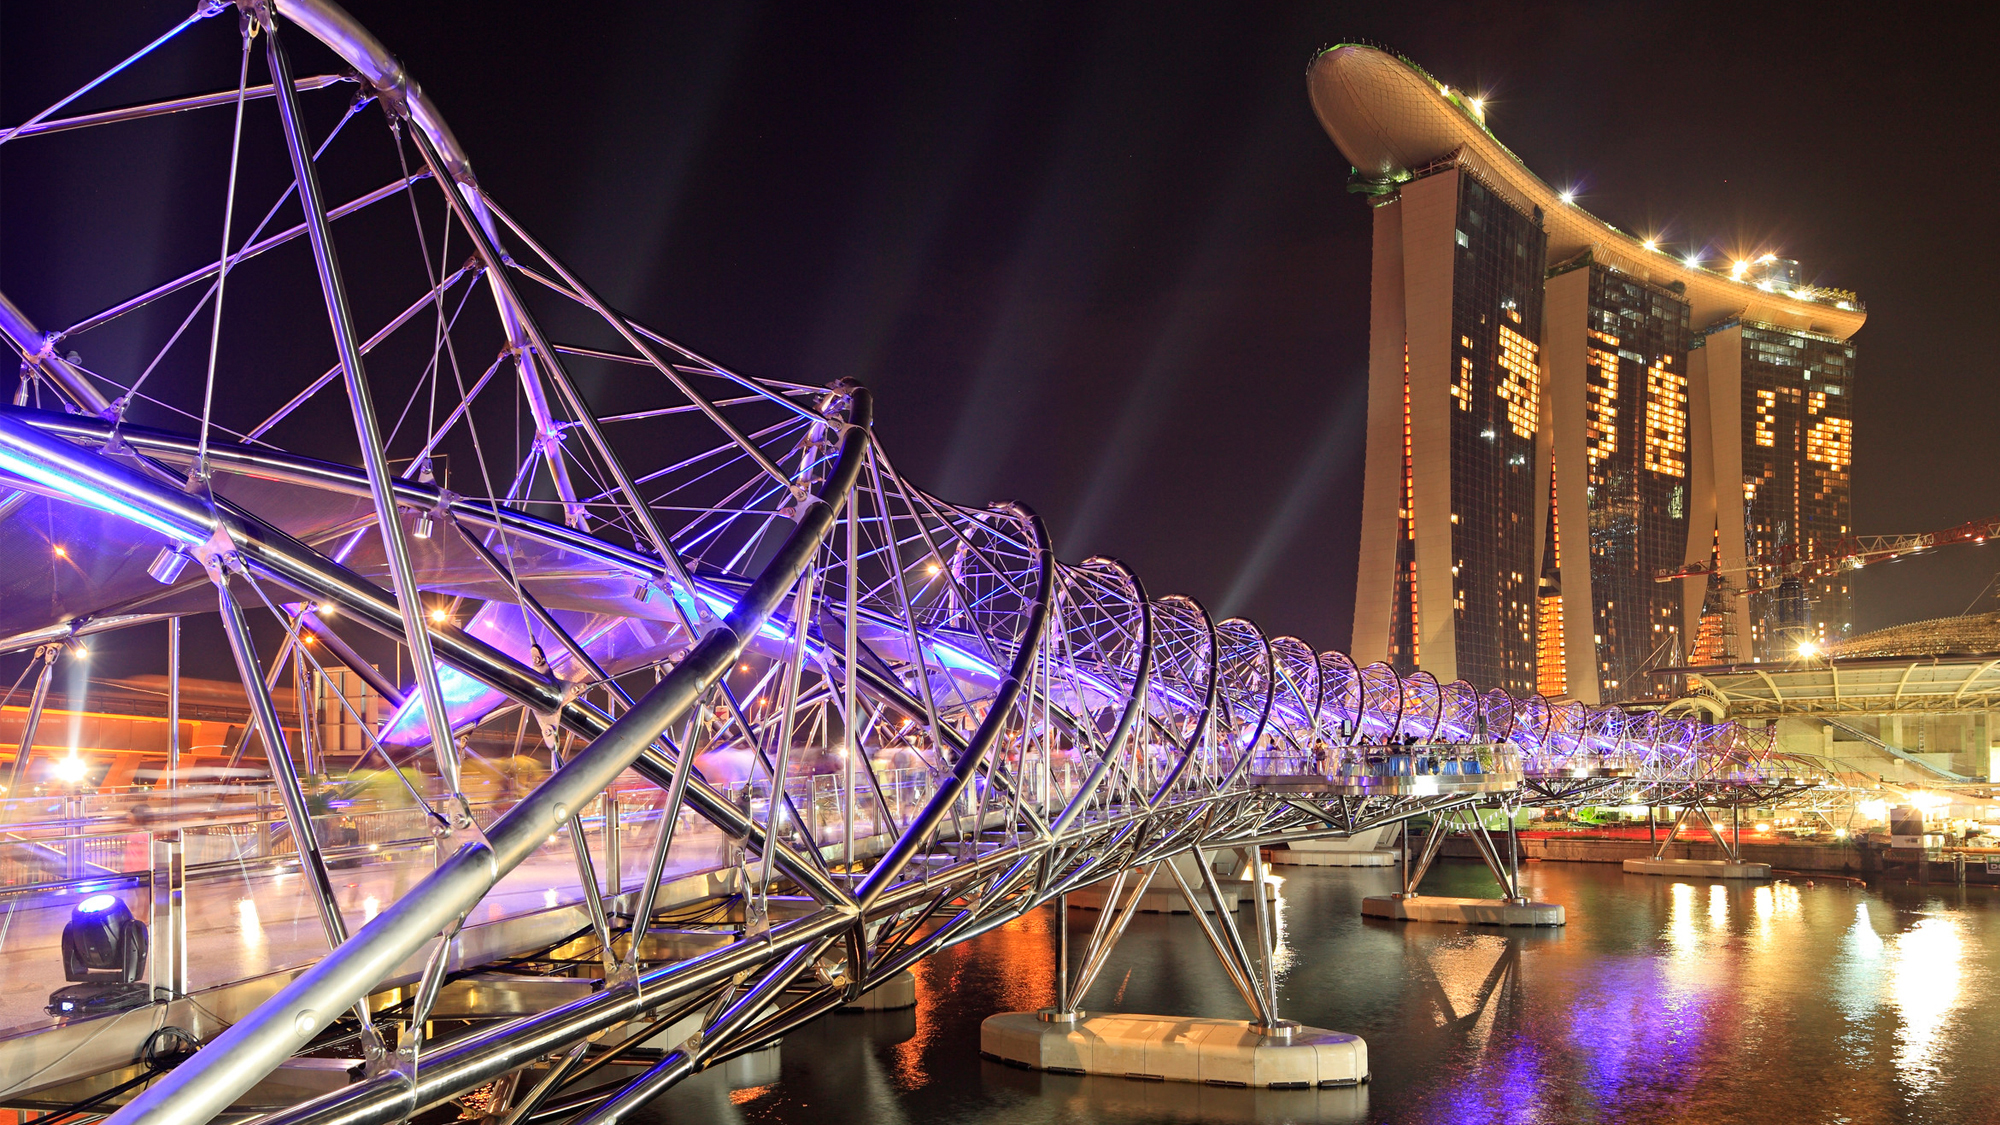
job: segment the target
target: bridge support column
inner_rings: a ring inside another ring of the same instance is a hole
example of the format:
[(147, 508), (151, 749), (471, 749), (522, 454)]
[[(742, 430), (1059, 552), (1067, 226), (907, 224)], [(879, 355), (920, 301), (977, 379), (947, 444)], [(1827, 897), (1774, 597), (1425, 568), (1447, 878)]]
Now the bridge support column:
[[(1731, 803), (1733, 838), (1724, 834), (1705, 808), (1697, 804), (1686, 805), (1664, 840), (1660, 841), (1652, 858), (1624, 860), (1622, 867), (1625, 873), (1731, 879), (1768, 879), (1771, 873), (1770, 864), (1744, 862), (1740, 852), (1740, 804)], [(1722, 859), (1666, 859), (1664, 853), (1677, 836), (1681, 825), (1692, 815), (1699, 816), (1722, 855)]]
[(1107, 905), (1094, 927), (1073, 995), (1068, 987), (1067, 895), (1056, 895), (1057, 981), (1055, 1006), (1039, 1012), (998, 1013), (982, 1022), (980, 1051), (984, 1057), (1033, 1070), (1250, 1086), (1351, 1086), (1368, 1080), (1367, 1047), (1359, 1037), (1280, 1020), (1277, 1015), (1274, 917), (1264, 892), (1268, 879), (1259, 849), (1252, 847), (1250, 859), (1260, 956), (1251, 958), (1232, 909), (1228, 908), (1208, 854), (1189, 847), (1215, 911), (1213, 921), (1197, 904), (1191, 915), (1255, 1018), (1244, 1020), (1085, 1013), (1079, 1006), (1141, 903), (1145, 889), (1162, 865), (1191, 904), (1197, 893), (1171, 855), (1142, 868), (1138, 892), (1120, 905), (1130, 868), (1115, 875)]
[[(1560, 926), (1566, 924), (1566, 910), (1561, 904), (1534, 902), (1520, 892), (1518, 854), (1510, 812), (1508, 857), (1503, 858), (1478, 809), (1462, 805), (1434, 812), (1432, 824), (1425, 837), (1414, 871), (1406, 876), (1401, 893), (1364, 897), (1362, 915), (1393, 921), (1420, 921), (1509, 926)], [(1502, 892), (1500, 899), (1419, 895), (1418, 888), (1449, 836), (1455, 819), (1460, 820)]]

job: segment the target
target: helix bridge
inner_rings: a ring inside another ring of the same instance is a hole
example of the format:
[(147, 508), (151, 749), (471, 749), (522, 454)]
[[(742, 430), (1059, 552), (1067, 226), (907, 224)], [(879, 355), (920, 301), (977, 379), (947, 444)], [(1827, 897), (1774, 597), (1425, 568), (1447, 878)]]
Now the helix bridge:
[[(207, 3), (65, 98), (0, 133), (11, 174), (65, 176), (85, 157), (121, 180), (92, 198), (46, 192), (48, 240), (166, 224), (179, 234), (54, 295), (17, 276), (0, 299), (0, 327), (22, 361), (18, 392), (0, 414), (0, 633), (38, 698), (90, 637), (216, 614), (268, 765), (265, 841), (305, 910), (308, 953), (279, 966), (227, 1020), (204, 1018), (183, 965), (152, 1004), (199, 1048), (131, 1096), (114, 1122), (204, 1122), (303, 1057), (351, 1055), (354, 1080), (268, 1114), (273, 1123), (399, 1121), (480, 1090), (502, 1090), (498, 1120), (622, 1120), (690, 1074), (767, 1045), (934, 954), (1095, 883), (1183, 876), (1168, 862), (1466, 812), (1589, 804), (1766, 805), (1812, 785), (1811, 770), (1772, 755), (1768, 730), (1505, 693), (1366, 663), (1151, 590), (1116, 558), (1063, 562), (1040, 517), (1017, 502), (974, 507), (928, 494), (899, 472), (874, 431), (868, 390), (740, 374), (618, 310), (488, 192), (431, 97), (363, 26), (327, 0)], [(397, 885), (362, 908), (335, 884), (384, 845), (343, 839), (317, 799), (328, 759), (273, 692), (287, 664), (361, 678), (387, 706), (344, 776), (402, 791)], [(561, 940), (581, 949), (589, 987), (525, 1014), (432, 1032), (466, 976)], [(156, 869), (91, 871), (92, 886), (169, 897), (199, 883), (215, 802), (151, 826)], [(477, 746), (508, 745), (547, 771), (497, 795)], [(223, 163), (201, 176), (154, 175), (151, 155), (178, 143)], [(672, 1026), (680, 1037), (604, 1082), (603, 1046), (651, 1043)], [(188, 939), (155, 922), (158, 957), (186, 959)], [(395, 652), (399, 672), (386, 676), (361, 650)], [(232, 64), (189, 88), (199, 59)], [(526, 893), (525, 871), (563, 887)], [(14, 1089), (47, 1071), (8, 1071)]]

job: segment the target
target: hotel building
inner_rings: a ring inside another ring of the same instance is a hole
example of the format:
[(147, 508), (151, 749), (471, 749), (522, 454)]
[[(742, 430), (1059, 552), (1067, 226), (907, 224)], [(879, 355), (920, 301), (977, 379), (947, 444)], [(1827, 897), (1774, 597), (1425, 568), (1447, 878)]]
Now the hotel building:
[[(1353, 655), (1483, 685), (1605, 702), (1648, 694), (1646, 669), (1690, 661), (1705, 604), (1730, 622), (1707, 630), (1709, 656), (1774, 659), (1802, 639), (1839, 640), (1850, 628), (1848, 592), (1838, 577), (1806, 581), (1804, 592), (1775, 593), (1788, 565), (1849, 532), (1853, 336), (1866, 317), (1854, 294), (1803, 285), (1796, 263), (1769, 257), (1708, 268), (1606, 224), (1536, 177), (1485, 128), (1483, 104), (1383, 50), (1347, 44), (1319, 54), (1309, 70), (1310, 97), (1322, 125), (1355, 169), (1349, 188), (1370, 202), (1373, 226), (1367, 443)], [(1731, 586), (1709, 590), (1707, 577), (1655, 582), (1658, 572), (1719, 559)]]

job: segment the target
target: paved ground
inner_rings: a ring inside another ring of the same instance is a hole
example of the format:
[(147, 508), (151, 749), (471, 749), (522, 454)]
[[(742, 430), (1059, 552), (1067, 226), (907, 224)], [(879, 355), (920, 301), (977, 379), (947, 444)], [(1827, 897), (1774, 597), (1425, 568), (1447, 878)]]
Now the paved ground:
[[(273, 872), (242, 863), (222, 863), (191, 871), (186, 898), (191, 992), (311, 963), (328, 949), (318, 912), (298, 871)], [(52, 1021), (43, 1010), (52, 991), (65, 985), (60, 952), (61, 933), (75, 906), (96, 888), (85, 886), (70, 891), (15, 898), (0, 907), (0, 1038), (47, 1027)], [(474, 926), (583, 902), (581, 883), (568, 835), (561, 833), (502, 881), (467, 920)], [(338, 864), (331, 873), (337, 901), (351, 933), (414, 886), (433, 868), (435, 851), (427, 847), (405, 847)], [(670, 879), (730, 867), (729, 841), (707, 823), (688, 817), (677, 832), (669, 865)], [(658, 815), (650, 808), (627, 812), (620, 837), (621, 887), (634, 888), (643, 880), (657, 834)], [(148, 919), (151, 895), (145, 888), (127, 887), (116, 891), (139, 919)], [(602, 879), (607, 858), (600, 822), (585, 826), (592, 857)], [(840, 823), (816, 825), (821, 845), (836, 844), (842, 839)], [(857, 839), (876, 833), (872, 818), (857, 819)], [(164, 925), (163, 908), (152, 926)]]

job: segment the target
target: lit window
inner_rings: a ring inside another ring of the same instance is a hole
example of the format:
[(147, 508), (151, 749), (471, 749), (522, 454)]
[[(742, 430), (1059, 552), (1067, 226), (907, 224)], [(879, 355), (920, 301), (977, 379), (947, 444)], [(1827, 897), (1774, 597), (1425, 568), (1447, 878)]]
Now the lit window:
[(1678, 477), (1685, 476), (1685, 456), (1687, 448), (1687, 380), (1671, 370), (1671, 356), (1647, 370), (1646, 423), (1644, 433), (1644, 460), (1646, 469), (1665, 475)]
[(1826, 417), (1809, 430), (1806, 437), (1806, 454), (1809, 459), (1823, 463), (1836, 471), (1852, 463), (1852, 422), (1848, 418)]
[[(1587, 377), (1586, 455), (1591, 465), (1607, 459), (1617, 452), (1617, 402), (1619, 391), (1619, 357), (1613, 352), (1590, 348), (1587, 352), (1587, 364), (1596, 373), (1594, 378)], [(1610, 340), (1615, 346), (1616, 338), (1593, 332), (1593, 336)]]
[(1507, 402), (1508, 421), (1515, 434), (1525, 438), (1534, 438), (1538, 422), (1539, 395), (1538, 345), (1528, 340), (1503, 323), (1499, 327), (1500, 354), (1497, 363), (1507, 376), (1496, 390), (1498, 396)]

